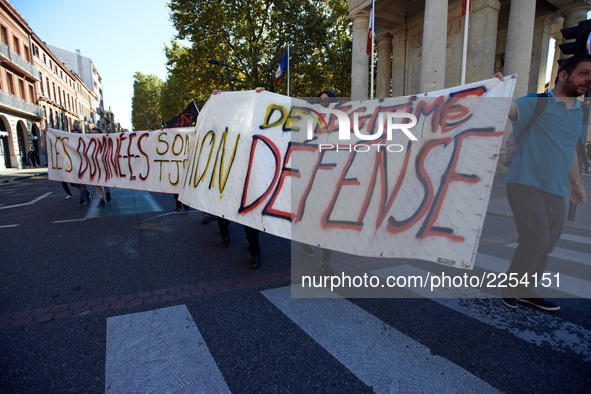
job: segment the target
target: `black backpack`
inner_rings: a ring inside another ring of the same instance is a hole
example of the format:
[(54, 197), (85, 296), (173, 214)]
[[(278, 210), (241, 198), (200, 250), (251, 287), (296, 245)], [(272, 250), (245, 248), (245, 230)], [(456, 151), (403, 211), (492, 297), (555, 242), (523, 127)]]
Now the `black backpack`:
[[(547, 100), (536, 100), (533, 114), (528, 123), (521, 134), (519, 141), (516, 137), (514, 132), (512, 132), (507, 139), (505, 145), (505, 156), (503, 162), (504, 165), (509, 168), (510, 167), (518, 147), (520, 147), (520, 142), (525, 140), (525, 139), (537, 117), (545, 110), (547, 104)], [(537, 94), (537, 98), (544, 97), (549, 97), (548, 93)]]

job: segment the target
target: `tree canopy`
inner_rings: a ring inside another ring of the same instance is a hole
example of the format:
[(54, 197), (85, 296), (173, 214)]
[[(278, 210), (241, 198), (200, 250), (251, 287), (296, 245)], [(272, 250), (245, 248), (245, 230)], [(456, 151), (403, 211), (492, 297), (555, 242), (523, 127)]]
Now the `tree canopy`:
[[(351, 37), (345, 0), (171, 0), (169, 7), (171, 11), (170, 17), (177, 31), (176, 39), (164, 48), (167, 59), (168, 78), (162, 88), (162, 117), (165, 121), (179, 113), (194, 98), (200, 108), (215, 88), (231, 90), (227, 72), (236, 79), (233, 83), (234, 90), (249, 90), (259, 86), (270, 89), (276, 71), (289, 43), (290, 49), (290, 95), (296, 97), (316, 96), (320, 91), (331, 90), (340, 96), (350, 96), (351, 54)], [(287, 95), (287, 82), (284, 77), (276, 92)], [(208, 63), (209, 59), (216, 59), (222, 66)], [(183, 46), (180, 42), (190, 43)]]
[(132, 126), (134, 130), (152, 130), (160, 128), (162, 120), (160, 108), (161, 94), (163, 83), (156, 75), (145, 75), (137, 71), (134, 76), (132, 103)]

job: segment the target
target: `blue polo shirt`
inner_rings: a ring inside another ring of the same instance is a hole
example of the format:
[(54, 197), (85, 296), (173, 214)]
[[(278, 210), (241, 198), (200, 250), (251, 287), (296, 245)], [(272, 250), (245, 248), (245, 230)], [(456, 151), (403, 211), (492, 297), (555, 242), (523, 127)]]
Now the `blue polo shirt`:
[[(549, 193), (562, 196), (567, 196), (567, 182), (577, 144), (579, 140), (585, 141), (587, 127), (583, 123), (583, 109), (581, 104), (577, 99), (570, 109), (566, 109), (566, 103), (558, 98), (550, 90), (548, 98), (538, 98), (543, 100), (548, 100), (545, 110), (533, 124), (526, 138), (517, 149), (506, 180), (507, 183), (514, 183), (532, 186)], [(513, 101), (517, 104), (518, 118), (513, 124), (513, 130), (518, 140), (533, 113), (537, 97), (534, 93)]]

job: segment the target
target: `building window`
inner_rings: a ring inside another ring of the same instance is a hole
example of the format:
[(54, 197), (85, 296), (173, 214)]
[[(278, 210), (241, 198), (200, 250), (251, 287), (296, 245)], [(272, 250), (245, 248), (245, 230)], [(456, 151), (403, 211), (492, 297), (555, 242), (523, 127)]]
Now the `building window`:
[(33, 103), (35, 103), (36, 100), (35, 99), (34, 89), (32, 85), (29, 84), (30, 101)]
[(8, 45), (7, 32), (7, 31), (6, 27), (2, 26), (0, 28), (1, 34), (1, 38), (3, 44)]
[(20, 56), (21, 53), (20, 52), (19, 40), (18, 39), (16, 36), (13, 36), (13, 39), (14, 51)]
[(23, 81), (19, 79), (19, 84), (18, 82), (20, 97), (24, 100), (26, 100), (25, 96), (25, 92), (24, 85)]
[(14, 89), (13, 78), (12, 74), (11, 74), (7, 72), (7, 76), (8, 90), (10, 94), (14, 95), (15, 93)]

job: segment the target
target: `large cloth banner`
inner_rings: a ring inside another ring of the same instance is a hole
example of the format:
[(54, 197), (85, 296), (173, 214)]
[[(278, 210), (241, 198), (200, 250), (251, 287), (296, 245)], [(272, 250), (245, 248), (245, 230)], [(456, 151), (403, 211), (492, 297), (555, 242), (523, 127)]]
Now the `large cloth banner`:
[(193, 127), (189, 128), (180, 128), (107, 134), (84, 134), (70, 133), (52, 129), (47, 129), (46, 138), (48, 154), (48, 175), (50, 180), (89, 185), (95, 185), (167, 193), (178, 193), (181, 178), (183, 173)]
[(320, 102), (316, 99), (295, 99), (268, 92), (223, 92), (210, 98), (199, 115), (195, 129), (190, 133), (176, 129), (104, 135), (80, 135), (49, 130), (47, 134), (50, 179), (71, 182), (180, 194), (179, 200), (192, 207), (288, 239), (360, 256), (419, 259), (472, 270), (488, 204), (515, 82), (514, 75), (501, 82), (496, 78), (436, 92), (404, 97), (342, 102)]
[(190, 147), (179, 199), (190, 206), (276, 235), (312, 245), (362, 256), (415, 258), (467, 269), (472, 269), (487, 208), (514, 86), (514, 78), (507, 77), (504, 82), (494, 79), (419, 96), (352, 102), (317, 103), (313, 100), (298, 100), (267, 92), (223, 92), (210, 98), (200, 115)]

